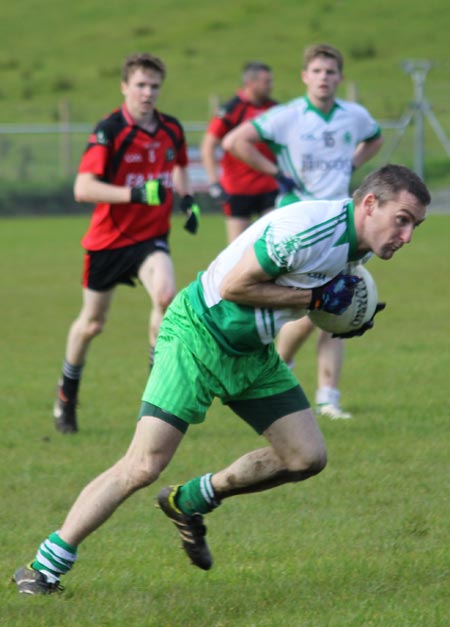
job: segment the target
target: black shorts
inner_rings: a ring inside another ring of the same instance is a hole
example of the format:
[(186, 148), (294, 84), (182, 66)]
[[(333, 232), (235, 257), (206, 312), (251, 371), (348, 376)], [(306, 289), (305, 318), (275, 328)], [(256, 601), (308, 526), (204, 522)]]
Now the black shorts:
[(230, 195), (226, 203), (224, 203), (224, 214), (229, 217), (250, 218), (254, 214), (260, 215), (267, 210), (274, 208), (276, 198), (279, 193), (278, 189), (271, 192), (253, 195)]
[(110, 250), (86, 251), (84, 259), (83, 278), (82, 282), (83, 287), (98, 291), (106, 291), (119, 284), (126, 284), (135, 287), (135, 280), (138, 276), (138, 270), (147, 257), (157, 251), (161, 251), (170, 254), (168, 242), (168, 233), (159, 237), (153, 238), (128, 246)]

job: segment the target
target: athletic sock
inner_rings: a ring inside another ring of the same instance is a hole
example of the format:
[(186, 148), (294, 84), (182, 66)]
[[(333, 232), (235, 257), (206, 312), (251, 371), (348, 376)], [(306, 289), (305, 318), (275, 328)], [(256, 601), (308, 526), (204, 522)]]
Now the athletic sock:
[(337, 407), (339, 406), (340, 396), (340, 390), (327, 386), (323, 386), (317, 390), (316, 395), (316, 404), (321, 405), (330, 404)]
[(78, 393), (83, 367), (84, 366), (74, 366), (70, 364), (64, 359), (62, 374), (62, 383), (61, 387), (64, 395), (68, 400), (74, 401), (77, 399)]
[(212, 473), (210, 473), (193, 479), (179, 487), (178, 491), (175, 498), (176, 504), (182, 512), (188, 515), (193, 515), (197, 513), (201, 514), (205, 514), (211, 511), (220, 505), (220, 499), (215, 493), (211, 481)]
[(59, 581), (60, 576), (67, 573), (72, 567), (77, 557), (77, 548), (68, 544), (59, 537), (58, 532), (54, 532), (41, 544), (36, 555), (35, 560), (30, 564), (33, 569), (43, 573), (49, 582), (52, 583)]

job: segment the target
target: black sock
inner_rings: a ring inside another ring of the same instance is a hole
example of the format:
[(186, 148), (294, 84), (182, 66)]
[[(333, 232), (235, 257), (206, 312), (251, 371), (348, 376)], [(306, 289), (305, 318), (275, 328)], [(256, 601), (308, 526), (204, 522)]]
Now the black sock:
[(70, 365), (67, 361), (64, 361), (63, 367), (62, 380), (62, 384), (61, 388), (64, 395), (67, 399), (72, 401), (76, 401), (78, 395), (78, 391), (81, 379), (81, 375), (83, 366), (74, 366)]

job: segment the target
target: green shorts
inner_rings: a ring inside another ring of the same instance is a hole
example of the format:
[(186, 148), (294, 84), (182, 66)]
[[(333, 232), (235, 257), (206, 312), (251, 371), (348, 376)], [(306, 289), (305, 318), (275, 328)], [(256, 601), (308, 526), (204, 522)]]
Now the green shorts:
[(216, 396), (260, 433), (278, 418), (309, 407), (309, 403), (292, 372), (280, 358), (273, 344), (263, 347), (258, 351), (238, 356), (229, 354), (219, 345), (192, 308), (186, 290), (182, 290), (176, 297), (167, 311), (160, 328), (156, 345), (154, 364), (142, 398), (143, 404), (140, 415), (155, 415), (154, 408), (160, 408), (158, 416), (177, 426), (177, 420), (189, 424), (204, 422), (206, 412)]

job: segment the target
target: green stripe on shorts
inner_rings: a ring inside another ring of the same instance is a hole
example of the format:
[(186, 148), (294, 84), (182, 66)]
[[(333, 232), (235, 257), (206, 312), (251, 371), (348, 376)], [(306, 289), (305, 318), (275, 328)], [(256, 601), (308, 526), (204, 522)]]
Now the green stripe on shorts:
[(156, 417), (173, 426), (183, 433), (187, 433), (186, 432), (189, 426), (186, 422), (154, 405), (146, 402), (142, 402), (139, 414), (138, 415), (138, 420), (145, 416), (149, 416)]

